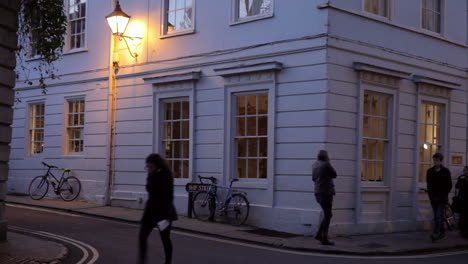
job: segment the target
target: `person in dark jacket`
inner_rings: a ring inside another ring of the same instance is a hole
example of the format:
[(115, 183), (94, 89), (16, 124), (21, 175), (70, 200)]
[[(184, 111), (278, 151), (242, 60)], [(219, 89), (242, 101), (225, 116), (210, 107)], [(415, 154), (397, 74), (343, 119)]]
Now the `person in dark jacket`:
[(448, 203), (448, 195), (452, 188), (452, 183), (451, 174), (448, 168), (447, 168), (442, 165), (443, 157), (442, 153), (435, 153), (432, 158), (434, 166), (428, 169), (427, 174), (427, 188), (429, 197), (433, 211), (434, 217), (434, 222), (433, 233), (430, 238), (435, 241), (445, 238), (444, 215), (445, 207)]
[(146, 168), (148, 173), (146, 187), (149, 197), (142, 217), (139, 235), (139, 254), (138, 263), (145, 263), (147, 254), (147, 240), (152, 230), (158, 225), (160, 236), (163, 244), (165, 256), (165, 263), (168, 264), (172, 262), (172, 243), (170, 237), (171, 223), (177, 219), (176, 211), (173, 202), (174, 198), (173, 194), (174, 190), (172, 173), (163, 157), (155, 153), (151, 153), (146, 159)]
[(468, 238), (468, 166), (465, 166), (462, 175), (458, 177), (457, 183), (456, 183), (455, 187), (457, 190), (460, 204), (462, 205), (459, 214), (459, 225), (460, 233), (463, 237)]
[(330, 163), (327, 151), (323, 150), (320, 150), (317, 157), (317, 161), (313, 164), (312, 171), (312, 178), (315, 185), (315, 194), (316, 200), (320, 205), (323, 211), (324, 216), (320, 224), (319, 229), (314, 239), (320, 240), (323, 245), (334, 245), (334, 243), (328, 239), (328, 235), (329, 227), (332, 216), (332, 211), (333, 197), (335, 194), (335, 190), (334, 186), (333, 179), (337, 177), (337, 173)]

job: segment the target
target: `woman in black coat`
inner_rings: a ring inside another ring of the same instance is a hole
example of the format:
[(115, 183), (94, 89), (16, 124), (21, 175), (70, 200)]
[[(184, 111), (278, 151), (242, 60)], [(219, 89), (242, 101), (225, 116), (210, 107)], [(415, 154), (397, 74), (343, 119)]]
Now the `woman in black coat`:
[(170, 237), (171, 223), (177, 219), (176, 211), (173, 202), (174, 198), (173, 194), (174, 190), (173, 183), (173, 175), (166, 162), (165, 159), (158, 154), (152, 152), (146, 159), (146, 168), (148, 172), (146, 188), (148, 192), (149, 198), (147, 202), (141, 222), (139, 237), (139, 263), (142, 264), (146, 262), (147, 248), (147, 239), (153, 229), (158, 226), (165, 253), (165, 263), (170, 264), (172, 260), (172, 245)]
[(459, 223), (460, 232), (463, 237), (468, 238), (468, 166), (464, 166), (463, 174), (458, 178), (455, 188), (457, 188), (459, 200), (460, 198), (461, 209), (459, 213), (460, 214)]

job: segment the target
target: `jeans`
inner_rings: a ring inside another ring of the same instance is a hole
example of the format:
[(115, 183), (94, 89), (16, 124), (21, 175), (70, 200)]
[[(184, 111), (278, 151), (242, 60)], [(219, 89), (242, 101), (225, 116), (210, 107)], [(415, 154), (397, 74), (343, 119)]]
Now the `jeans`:
[(462, 212), (459, 216), (459, 227), (460, 233), (462, 233), (464, 235), (468, 235), (468, 212)]
[(328, 237), (328, 233), (330, 222), (331, 222), (332, 214), (333, 195), (329, 194), (316, 194), (315, 196), (317, 201), (320, 205), (323, 211), (324, 215), (324, 216), (320, 224), (320, 226), (316, 236), (317, 237), (325, 241)]
[[(147, 219), (143, 219), (140, 229), (139, 238), (139, 256), (138, 263), (141, 264), (145, 263), (147, 254), (147, 240), (151, 232), (156, 225), (156, 221), (150, 221)], [(172, 253), (173, 249), (172, 244), (170, 237), (170, 232), (171, 226), (170, 224), (167, 228), (160, 232), (160, 236), (163, 244), (165, 256), (165, 264), (170, 264), (172, 260)]]
[(441, 235), (445, 233), (444, 221), (445, 219), (445, 207), (446, 205), (442, 203), (431, 203), (433, 211), (434, 217), (433, 235)]

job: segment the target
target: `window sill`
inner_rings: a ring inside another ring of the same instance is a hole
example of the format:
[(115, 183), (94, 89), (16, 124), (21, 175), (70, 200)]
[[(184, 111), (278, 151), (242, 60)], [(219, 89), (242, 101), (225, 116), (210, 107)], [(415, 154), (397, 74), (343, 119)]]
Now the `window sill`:
[(371, 18), (375, 20), (379, 20), (385, 23), (392, 23), (392, 22), (387, 14), (387, 16), (383, 16), (369, 12), (365, 11), (363, 11), (363, 15), (367, 17)]
[(60, 158), (67, 159), (76, 159), (85, 158), (85, 155), (83, 154), (78, 154), (72, 153), (74, 154), (66, 154), (61, 156)]
[(379, 193), (386, 192), (390, 192), (390, 188), (389, 186), (385, 186), (383, 183), (379, 184), (377, 184), (363, 183), (361, 187), (361, 192), (381, 192)]
[(271, 14), (262, 15), (254, 16), (246, 18), (240, 19), (234, 21), (229, 24), (231, 26), (233, 26), (241, 24), (247, 23), (264, 19), (272, 18), (274, 16), (272, 12)]
[(63, 55), (69, 55), (77, 53), (87, 52), (90, 50), (86, 48), (80, 48), (78, 49), (74, 49), (64, 52)]
[(180, 36), (186, 35), (193, 34), (195, 33), (195, 29), (193, 28), (189, 29), (174, 31), (170, 33), (161, 34), (160, 39), (164, 39), (169, 38)]
[(246, 189), (261, 189), (265, 190), (269, 188), (267, 180), (249, 180), (239, 179), (239, 181), (233, 183), (232, 186), (235, 189), (241, 189), (239, 188)]

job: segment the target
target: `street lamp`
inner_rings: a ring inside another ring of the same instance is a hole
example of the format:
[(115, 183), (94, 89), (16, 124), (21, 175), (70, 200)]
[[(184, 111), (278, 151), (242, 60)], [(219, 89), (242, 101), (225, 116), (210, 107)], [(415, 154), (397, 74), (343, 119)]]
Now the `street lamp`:
[(130, 54), (133, 58), (137, 58), (138, 55), (135, 51), (133, 54), (127, 42), (127, 38), (131, 40), (137, 39), (141, 39), (141, 37), (137, 37), (125, 36), (124, 33), (130, 19), (129, 15), (122, 11), (119, 1), (117, 0), (116, 5), (114, 11), (105, 17), (113, 34), (119, 37), (119, 40), (124, 40), (128, 50)]

